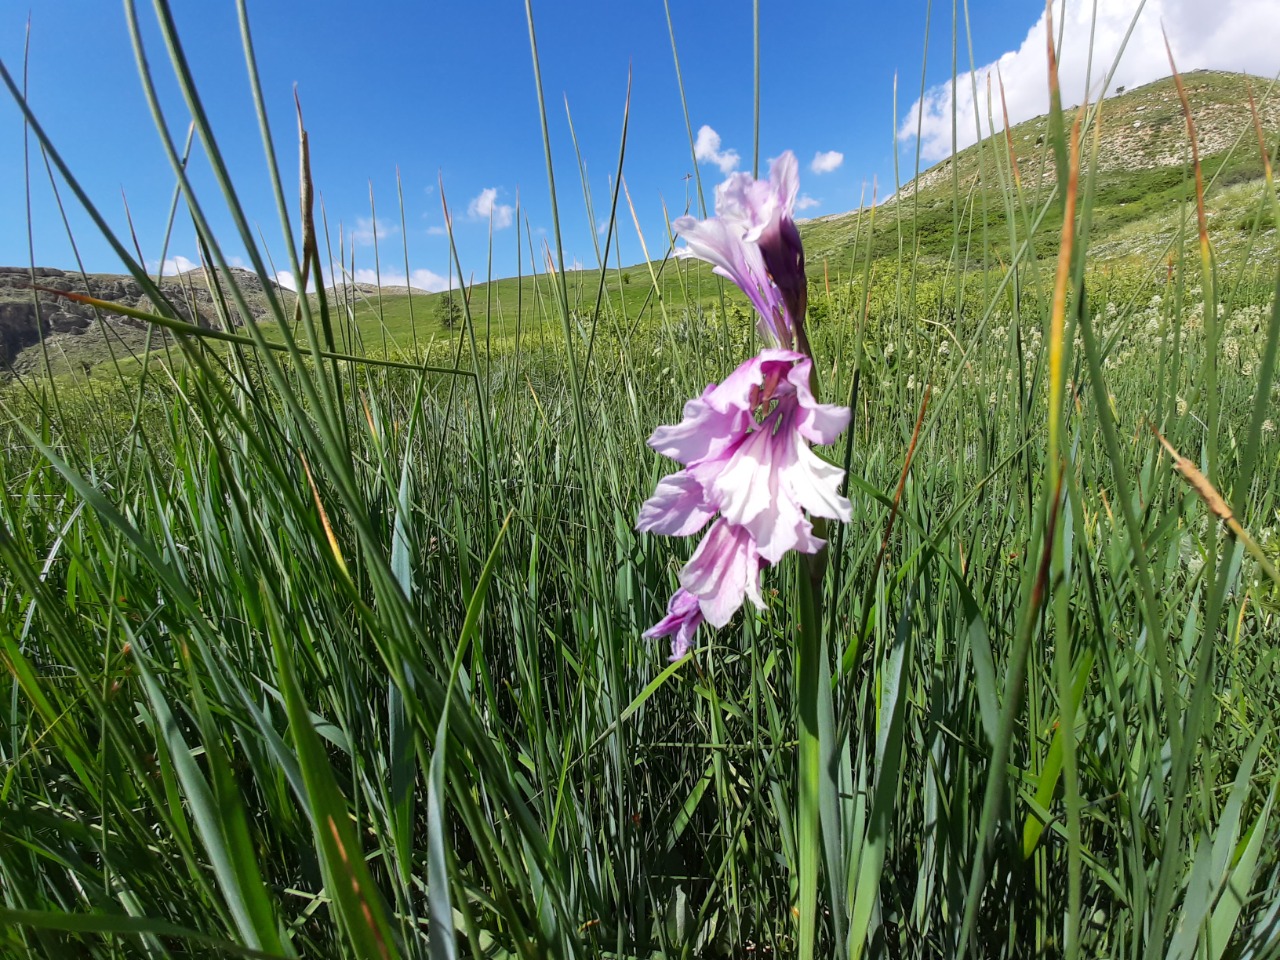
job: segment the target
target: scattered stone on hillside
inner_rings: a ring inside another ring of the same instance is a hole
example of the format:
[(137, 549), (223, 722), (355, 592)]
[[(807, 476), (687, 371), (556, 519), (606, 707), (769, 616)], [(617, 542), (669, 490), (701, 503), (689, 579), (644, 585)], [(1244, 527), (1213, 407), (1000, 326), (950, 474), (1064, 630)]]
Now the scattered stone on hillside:
[[(1102, 130), (1096, 162), (1098, 172), (1150, 169), (1182, 164), (1190, 153), (1182, 105), (1171, 76), (1108, 98), (1099, 115)], [(1241, 74), (1215, 71), (1195, 71), (1182, 76), (1195, 125), (1201, 157), (1210, 156), (1230, 148), (1244, 132), (1248, 137), (1244, 148), (1256, 151), (1251, 111), (1244, 87), (1251, 78), (1257, 91), (1265, 90), (1267, 81)], [(977, 148), (972, 146), (930, 168), (900, 189), (898, 198), (910, 197), (913, 192), (950, 182), (952, 162), (959, 163), (961, 191), (966, 190), (978, 175)], [(1037, 146), (1044, 143), (1048, 117), (1041, 116), (1015, 126), (1010, 132), (1013, 137), (1024, 141), (1035, 135)], [(1260, 124), (1270, 134), (1280, 128), (1280, 96), (1258, 104)], [(1033, 171), (1023, 170), (1024, 185), (1036, 186), (1026, 178), (1040, 176), (1046, 184), (1057, 178), (1052, 150), (1044, 149), (1044, 164)], [(1004, 131), (998, 130), (987, 146), (1004, 142)], [(1069, 121), (1074, 107), (1065, 110)]]
[[(156, 312), (156, 306), (133, 277), (125, 275), (85, 275), (55, 268), (0, 267), (0, 376), (43, 370), (45, 354), (61, 369), (104, 358), (109, 348), (118, 356), (141, 352), (149, 325), (145, 322), (63, 298), (51, 291), (76, 292), (147, 312)], [(220, 328), (223, 324), (203, 268), (162, 280), (161, 289), (178, 317), (204, 328)], [(256, 274), (235, 268), (231, 272), (254, 318), (268, 315), (267, 293)], [(244, 323), (222, 283), (232, 327)], [(292, 306), (292, 293), (282, 292), (288, 306)], [(46, 290), (32, 291), (32, 279), (36, 285)]]

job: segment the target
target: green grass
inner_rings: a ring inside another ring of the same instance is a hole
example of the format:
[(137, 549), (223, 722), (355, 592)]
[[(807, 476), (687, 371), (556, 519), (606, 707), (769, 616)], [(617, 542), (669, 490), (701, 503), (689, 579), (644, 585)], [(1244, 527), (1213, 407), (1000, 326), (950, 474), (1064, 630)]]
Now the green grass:
[[(691, 544), (633, 532), (637, 508), (669, 467), (643, 441), (690, 397), (755, 351), (750, 322), (699, 268), (636, 271), (597, 308), (598, 273), (498, 282), (470, 299), (471, 325), (440, 337), (431, 297), (354, 306), (319, 315), (246, 326), (257, 346), (180, 338), (181, 362), (80, 380), (24, 381), (4, 390), (0, 468), (0, 952), (13, 956), (604, 957), (874, 956), (1273, 957), (1280, 935), (1275, 704), (1280, 693), (1280, 587), (1175, 472), (1152, 428), (1203, 469), (1272, 563), (1280, 550), (1276, 258), (1236, 225), (1246, 211), (1275, 211), (1274, 185), (1254, 180), (1235, 185), (1211, 235), (1223, 254), (1205, 292), (1188, 171), (1169, 184), (1171, 243), (1094, 263), (1089, 206), (1108, 182), (1085, 171), (1069, 295), (1053, 308), (1056, 198), (1002, 190), (939, 263), (897, 251), (893, 221), (867, 222), (830, 283), (813, 286), (813, 339), (823, 397), (853, 406), (851, 430), (826, 456), (848, 465), (853, 522), (832, 532), (820, 617), (805, 605), (804, 570), (793, 558), (766, 572), (767, 609), (700, 635), (696, 655), (675, 665), (640, 633), (659, 617)], [(1049, 362), (1055, 320), (1064, 323), (1062, 366)], [(379, 364), (387, 354), (431, 364), (418, 370)], [(368, 360), (331, 360), (313, 349), (369, 353)], [(211, 200), (236, 208), (229, 182)], [(215, 262), (218, 240), (197, 224)]]
[[(518, 329), (541, 347), (558, 340), (560, 318), (555, 276), (544, 271), (537, 275), (478, 283), (468, 293), (472, 311), (478, 315), (477, 335), (484, 338), (514, 340)], [(664, 264), (655, 264), (655, 271), (661, 271), (657, 288), (650, 281), (645, 266), (606, 270), (600, 322), (623, 334), (639, 325), (659, 324), (662, 304), (674, 301), (683, 310), (688, 301), (710, 309), (715, 303), (710, 294), (685, 298), (678, 272), (686, 269), (671, 258)], [(390, 349), (408, 353), (415, 339), (456, 335), (463, 330), (461, 323), (452, 330), (441, 324), (439, 301), (447, 294), (399, 293), (377, 297), (376, 291), (362, 292), (355, 302), (354, 321), (361, 343), (376, 348), (384, 339)], [(600, 270), (583, 268), (566, 273), (570, 309), (577, 324), (587, 330), (594, 312), (601, 283)]]

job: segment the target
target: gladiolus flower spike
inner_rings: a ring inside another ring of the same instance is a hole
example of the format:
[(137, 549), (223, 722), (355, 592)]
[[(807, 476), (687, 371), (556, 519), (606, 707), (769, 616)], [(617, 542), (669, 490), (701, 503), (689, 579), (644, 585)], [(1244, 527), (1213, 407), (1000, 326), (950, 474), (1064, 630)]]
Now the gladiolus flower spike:
[(778, 562), (790, 550), (813, 555), (825, 546), (804, 514), (849, 522), (852, 506), (838, 491), (843, 472), (814, 454), (809, 444), (831, 444), (850, 423), (849, 409), (818, 402), (810, 389), (811, 358), (791, 348), (804, 341), (805, 282), (802, 247), (792, 216), (798, 185), (796, 160), (789, 151), (772, 163), (768, 181), (736, 173), (717, 188), (716, 217), (701, 222), (685, 216), (674, 224), (690, 245), (679, 254), (704, 259), (743, 290), (760, 314), (759, 330), (769, 346), (685, 405), (681, 423), (658, 427), (647, 442), (655, 451), (680, 463), (685, 468), (663, 479), (641, 508), (636, 530), (685, 537), (711, 526), (679, 576), (680, 587), (669, 601), (667, 616), (644, 634), (649, 638), (672, 636), (672, 660), (685, 656), (701, 623), (723, 628), (747, 597), (761, 610), (760, 569)]
[(700, 259), (713, 264), (713, 272), (731, 281), (744, 292), (759, 314), (759, 330), (766, 344), (792, 348), (802, 335), (807, 299), (803, 248), (792, 214), (799, 188), (797, 160), (789, 150), (771, 162), (769, 180), (755, 180), (745, 172), (734, 173), (716, 188), (716, 216), (700, 222), (692, 216), (679, 217), (672, 225), (689, 246), (676, 250), (676, 256)]

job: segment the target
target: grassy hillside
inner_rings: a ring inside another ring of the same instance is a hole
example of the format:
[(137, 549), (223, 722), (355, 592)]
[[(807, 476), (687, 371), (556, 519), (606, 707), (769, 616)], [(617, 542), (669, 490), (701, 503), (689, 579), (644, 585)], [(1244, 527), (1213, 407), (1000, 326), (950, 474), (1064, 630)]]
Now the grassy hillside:
[[(900, 241), (904, 250), (933, 261), (950, 259), (954, 248), (960, 264), (970, 264), (985, 240), (1007, 261), (1008, 196), (1015, 192), (1035, 208), (1046, 203), (1057, 181), (1046, 115), (1001, 131), (996, 113), (997, 132), (922, 173), (875, 210), (874, 257), (896, 257)], [(1083, 175), (1091, 188), (1092, 260), (1105, 263), (1124, 259), (1131, 251), (1113, 241), (1122, 236), (1145, 235), (1150, 242), (1173, 240), (1178, 216), (1186, 214), (1194, 198), (1186, 120), (1172, 77), (1111, 97), (1095, 107), (1082, 134), (1091, 156)], [(1270, 150), (1280, 129), (1280, 98), (1265, 79), (1232, 73), (1198, 71), (1183, 78), (1198, 136), (1210, 211), (1227, 216), (1237, 231), (1217, 234), (1220, 242), (1234, 248), (1251, 226), (1244, 219), (1250, 208), (1228, 193), (1230, 186), (1262, 180), (1263, 168), (1248, 101), (1250, 87), (1260, 104), (1259, 117)], [(869, 230), (870, 210), (813, 219), (802, 228), (811, 260), (845, 261), (860, 227)], [(1053, 257), (1062, 215), (1051, 206), (1037, 232), (1037, 256)], [(1273, 229), (1261, 238), (1268, 250), (1276, 249)]]
[[(862, 276), (869, 255), (873, 276), (897, 270), (905, 254), (920, 275), (952, 268), (983, 271), (1011, 261), (1009, 216), (1025, 218), (1016, 225), (1016, 243), (1026, 236), (1026, 216), (1039, 216), (1032, 247), (1033, 259), (1055, 258), (1062, 213), (1050, 200), (1056, 182), (1044, 115), (985, 139), (923, 173), (874, 211), (862, 210), (800, 222), (815, 303), (833, 283), (837, 289)], [(1091, 195), (1090, 263), (1099, 269), (1128, 269), (1146, 279), (1154, 278), (1176, 239), (1194, 230), (1194, 189), (1185, 119), (1172, 77), (1108, 98), (1091, 116), (1085, 137), (1097, 136), (1095, 158), (1086, 176)], [(1274, 222), (1258, 200), (1263, 168), (1248, 102), (1250, 86), (1260, 104), (1259, 117), (1270, 148), (1280, 130), (1280, 96), (1268, 96), (1268, 81), (1239, 74), (1199, 71), (1183, 78), (1200, 142), (1210, 226), (1219, 256), (1227, 263), (1239, 258), (1268, 265), (1280, 250)], [(747, 306), (742, 296), (713, 277), (704, 263), (653, 264), (660, 277), (656, 297), (644, 263), (608, 273), (604, 319), (611, 324), (661, 319), (661, 306), (679, 292), (708, 311)], [(550, 276), (477, 284), (471, 296), (478, 316), (490, 316), (490, 333), (514, 335), (517, 297), (528, 329), (541, 330), (551, 298)], [(384, 328), (389, 343), (408, 343), (408, 297), (364, 298), (355, 314), (366, 343), (379, 343)], [(579, 315), (590, 315), (600, 276), (590, 269), (570, 274), (570, 300)], [(439, 295), (416, 294), (413, 298), (419, 329), (440, 331), (435, 319)], [(1018, 196), (1026, 208), (1013, 212), (1010, 195)], [(619, 283), (620, 273), (630, 274), (630, 286)], [(494, 314), (486, 314), (485, 303), (496, 305)]]
[[(1035, 122), (965, 152), (878, 210), (804, 224), (811, 276), (809, 390), (847, 412), (801, 405), (802, 380), (759, 379), (746, 409), (709, 414), (667, 449), (706, 452), (681, 500), (686, 534), (715, 494), (750, 499), (735, 520), (723, 498), (716, 523), (743, 547), (705, 578), (729, 594), (760, 565), (760, 593), (716, 628), (701, 623), (687, 656), (645, 636), (688, 571), (694, 539), (636, 531), (640, 507), (677, 465), (645, 442), (761, 348), (740, 298), (687, 260), (566, 276), (567, 304), (547, 272), (472, 288), (468, 323), (439, 328), (440, 297), (361, 290), (335, 304), (333, 347), (359, 356), (294, 355), (189, 328), (173, 343), (183, 362), (150, 375), (99, 363), (94, 377), (8, 383), (0, 401), (0, 957), (520, 960), (932, 957), (1272, 960), (1280, 951), (1280, 668), (1280, 340), (1273, 184), (1260, 182), (1252, 141), (1231, 154), (1241, 79), (1211, 76), (1192, 82), (1207, 140), (1211, 246), (1196, 243), (1191, 182), (1166, 85), (1127, 93), (1095, 118), (1099, 161), (1066, 221)], [(815, 554), (764, 556), (746, 523), (789, 524)], [(823, 544), (797, 522), (802, 492)]]
[[(820, 320), (830, 291), (848, 290), (870, 266), (872, 278), (885, 278), (909, 258), (914, 281), (941, 271), (988, 272), (1009, 263), (1032, 218), (1037, 221), (1029, 259), (1050, 260), (1056, 255), (1062, 213), (1052, 199), (1056, 178), (1043, 115), (989, 137), (922, 173), (880, 206), (801, 222), (814, 303)], [(1160, 267), (1176, 240), (1194, 230), (1193, 181), (1185, 119), (1172, 77), (1109, 98), (1092, 111), (1085, 132), (1093, 158), (1086, 177), (1091, 196), (1090, 263), (1098, 270), (1126, 272), (1133, 286), (1158, 279)], [(1275, 222), (1258, 202), (1262, 165), (1248, 102), (1250, 88), (1259, 102), (1259, 119), (1271, 145), (1280, 129), (1280, 96), (1269, 96), (1268, 81), (1239, 74), (1199, 71), (1183, 78), (1200, 141), (1210, 228), (1221, 261), (1268, 264), (1280, 251)], [(690, 308), (710, 319), (742, 319), (748, 313), (745, 298), (713, 276), (706, 264), (669, 259), (608, 270), (602, 289), (599, 269), (571, 270), (566, 277), (570, 307), (581, 335), (588, 340), (598, 298), (600, 328), (619, 333), (641, 326), (680, 326)], [(437, 351), (445, 357), (464, 324), (449, 329), (441, 324), (441, 294), (347, 283), (331, 290), (340, 349), (402, 358)], [(544, 269), (527, 276), (475, 283), (469, 291), (476, 336), (482, 341), (514, 343), (517, 332), (536, 343), (560, 337), (557, 279)], [(136, 323), (109, 322), (49, 337), (47, 354), (54, 372), (83, 371), (111, 358), (130, 368), (146, 347), (145, 331)], [(177, 303), (213, 322), (204, 275), (195, 271), (173, 282)], [(16, 372), (42, 371), (45, 355), (32, 343), (11, 361)], [(256, 278), (246, 285), (257, 317), (268, 315)], [(665, 246), (647, 238), (651, 250)], [(98, 277), (99, 285), (119, 278)]]

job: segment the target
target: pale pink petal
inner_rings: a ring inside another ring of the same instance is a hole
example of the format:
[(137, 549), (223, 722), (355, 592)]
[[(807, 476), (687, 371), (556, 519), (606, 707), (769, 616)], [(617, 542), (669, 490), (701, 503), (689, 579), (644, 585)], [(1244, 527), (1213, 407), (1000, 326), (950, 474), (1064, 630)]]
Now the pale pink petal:
[(852, 513), (850, 501), (839, 494), (839, 484), (845, 473), (842, 469), (825, 461), (802, 442), (795, 445), (795, 460), (781, 471), (782, 485), (799, 505), (814, 515), (846, 522), (851, 520)]
[(826, 542), (813, 535), (811, 523), (807, 520), (794, 500), (784, 490), (776, 499), (770, 511), (757, 517), (748, 527), (749, 532), (760, 534), (764, 539), (757, 541), (757, 549), (762, 559), (776, 564), (788, 552), (792, 550), (803, 553), (816, 553)]
[(741, 231), (744, 238), (753, 243), (761, 241), (762, 234), (775, 229), (782, 222), (791, 220), (799, 187), (798, 166), (794, 153), (788, 151), (771, 161), (769, 179), (757, 181), (744, 171), (732, 174), (716, 188), (716, 216)]
[(776, 498), (776, 489), (772, 459), (774, 443), (766, 430), (756, 430), (743, 440), (725, 460), (716, 462), (721, 466), (707, 491), (728, 522), (740, 526), (746, 526), (763, 512), (768, 511)]
[(641, 507), (636, 529), (641, 532), (649, 532), (671, 536), (688, 536), (700, 530), (715, 515), (715, 507), (707, 503), (702, 485), (686, 471), (681, 471), (665, 478), (658, 483), (654, 493)]
[(844, 431), (850, 422), (851, 412), (847, 407), (831, 404), (814, 404), (802, 410), (801, 414), (797, 417), (796, 428), (800, 435), (811, 442), (822, 445), (833, 443)]
[(766, 341), (789, 345), (792, 341), (792, 327), (782, 293), (772, 281), (765, 263), (764, 254), (758, 245), (746, 241), (737, 227), (723, 220), (716, 218), (700, 221), (685, 215), (672, 224), (688, 245), (675, 251), (678, 257), (693, 257), (712, 264), (714, 273), (729, 280), (742, 290), (758, 313), (758, 325), (761, 335)]
[(677, 251), (677, 256), (693, 256), (713, 264), (716, 273), (731, 280), (744, 291), (760, 315), (760, 329), (764, 338), (789, 347), (804, 321), (807, 293), (803, 248), (794, 219), (794, 207), (799, 188), (798, 161), (789, 150), (771, 162), (769, 179), (760, 181), (743, 172), (732, 174), (716, 188), (716, 216), (702, 221), (686, 215), (672, 224), (689, 245)]
[(784, 391), (790, 392), (790, 372), (796, 364), (809, 364), (808, 358), (792, 350), (780, 348), (766, 348), (757, 356), (743, 362), (715, 388), (704, 393), (705, 402), (717, 411), (749, 410), (756, 404), (755, 388), (761, 387), (770, 374), (776, 375)]
[(678, 660), (687, 654), (699, 625), (704, 621), (697, 598), (683, 588), (678, 588), (670, 599), (665, 617), (643, 634), (646, 639), (654, 639), (675, 634), (675, 638), (672, 642), (671, 660)]
[(678, 661), (687, 655), (690, 649), (698, 627), (703, 621), (700, 610), (695, 621), (692, 617), (684, 620), (679, 626), (672, 644), (672, 648), (669, 661)]
[(689, 561), (681, 571), (679, 577), (682, 586), (697, 598), (705, 620), (717, 628), (724, 627), (749, 594), (756, 606), (764, 606), (759, 591), (760, 558), (749, 535), (743, 528), (734, 526), (721, 518), (714, 523)]
[(706, 403), (713, 409), (727, 413), (731, 411), (750, 411), (754, 404), (753, 389), (759, 386), (762, 380), (761, 365), (763, 357), (757, 356), (743, 362), (717, 386), (705, 394)]
[(718, 504), (723, 515), (729, 522), (743, 526), (751, 536), (762, 559), (775, 564), (790, 550), (808, 553), (817, 552), (825, 543), (812, 535), (812, 526), (804, 516), (799, 503), (783, 480), (787, 473), (797, 469), (798, 448), (804, 447), (787, 427), (786, 417), (781, 419), (782, 426), (775, 432), (765, 429), (758, 430), (736, 449), (710, 487), (711, 498)]
[(832, 443), (847, 428), (851, 415), (849, 408), (831, 404), (818, 404), (809, 387), (811, 362), (807, 357), (802, 363), (797, 363), (787, 375), (788, 382), (794, 388), (801, 412), (797, 418), (796, 427), (802, 436), (814, 443), (823, 444)]
[(756, 181), (748, 174), (739, 172), (732, 175), (716, 188), (716, 219), (722, 221), (744, 240), (753, 244), (758, 242), (762, 233), (779, 215), (778, 198), (768, 181)]
[(799, 189), (798, 162), (793, 152), (789, 150), (771, 161), (769, 181), (771, 189), (781, 209), (781, 215), (791, 218)]
[(778, 431), (766, 434), (770, 450), (770, 475), (768, 482), (772, 500), (768, 510), (753, 518), (746, 527), (756, 541), (762, 558), (776, 564), (790, 549), (813, 554), (823, 545), (823, 541), (813, 537), (811, 525), (783, 481), (783, 477), (796, 461), (797, 451), (796, 439), (787, 426), (787, 418), (783, 417)]
[(717, 455), (737, 440), (752, 422), (746, 410), (720, 410), (706, 402), (715, 389), (714, 383), (705, 389), (701, 397), (687, 401), (684, 406), (684, 418), (680, 424), (659, 426), (653, 432), (648, 441), (649, 446), (660, 454), (686, 465)]

